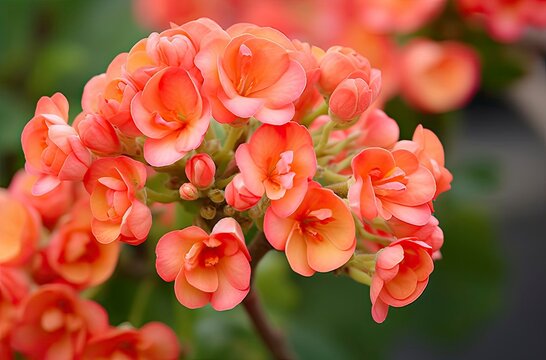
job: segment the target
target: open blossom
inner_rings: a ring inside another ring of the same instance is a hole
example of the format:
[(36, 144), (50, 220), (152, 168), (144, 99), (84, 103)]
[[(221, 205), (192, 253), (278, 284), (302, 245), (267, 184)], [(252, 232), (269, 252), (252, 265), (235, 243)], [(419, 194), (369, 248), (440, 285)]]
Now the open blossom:
[(356, 182), (350, 186), (348, 196), (351, 208), (361, 219), (372, 220), (378, 216), (388, 221), (392, 217), (414, 225), (424, 225), (429, 221), (431, 214), (429, 203), (433, 198), (436, 190), (434, 177), (424, 166), (420, 164), (416, 156), (407, 150), (398, 150), (391, 152), (383, 148), (371, 147), (360, 152), (352, 161), (352, 169)]
[(296, 40), (292, 40), (295, 51), (291, 52), (291, 57), (300, 63), (306, 72), (306, 85), (301, 95), (294, 104), (295, 108), (295, 114), (293, 118), (293, 121), (299, 122), (312, 110), (323, 102), (323, 98), (316, 86), (320, 77), (319, 59), (324, 55), (324, 50), (318, 47)]
[(159, 322), (151, 322), (146, 324), (139, 329), (117, 327), (112, 327), (104, 332), (93, 337), (86, 345), (81, 358), (83, 360), (108, 359), (135, 359), (158, 360), (174, 360), (179, 359), (180, 353), (180, 346), (175, 333), (167, 326)]
[(11, 344), (15, 350), (33, 359), (50, 359), (67, 360), (79, 358), (86, 342), (91, 336), (105, 331), (108, 327), (108, 318), (104, 309), (98, 304), (92, 301), (80, 299), (75, 291), (66, 285), (54, 284), (41, 287), (23, 301), (19, 319), (11, 334)]
[(285, 124), (293, 118), (295, 113), (294, 102), (301, 96), (306, 84), (306, 73), (301, 64), (291, 58), (290, 51), (295, 49), (291, 41), (281, 33), (271, 28), (264, 28), (248, 24), (236, 24), (226, 31), (220, 30), (211, 32), (203, 41), (201, 49), (194, 60), (204, 77), (204, 91), (211, 103), (213, 118), (222, 123), (232, 123), (237, 120), (254, 117), (263, 123), (278, 125)]
[(334, 270), (345, 264), (353, 254), (356, 245), (354, 220), (348, 207), (343, 201), (329, 189), (321, 188), (319, 184), (312, 182), (304, 199), (296, 211), (287, 217), (277, 215), (272, 209), (268, 208), (264, 220), (264, 232), (271, 245), (278, 250), (285, 251), (291, 267), (295, 272), (305, 276), (312, 276), (316, 271), (325, 272)]
[(168, 67), (155, 74), (147, 83), (142, 92), (137, 94), (132, 103), (131, 112), (136, 125), (147, 138), (144, 144), (144, 156), (147, 162), (154, 166), (165, 166), (170, 165), (182, 158), (188, 152), (199, 147), (208, 128), (210, 119), (210, 112), (207, 101), (201, 97), (199, 88), (195, 80), (186, 70), (175, 67)]
[(225, 193), (225, 199), (228, 205), (239, 211), (244, 211), (249, 209), (258, 203), (262, 196), (258, 196), (249, 191), (247, 187), (245, 186), (243, 178), (241, 174), (237, 174), (230, 183), (226, 186)]
[(406, 33), (412, 32), (418, 29), (429, 21), (441, 12), (447, 0), (414, 0), (410, 1), (404, 0), (357, 0), (361, 23), (367, 27), (370, 31), (385, 33), (397, 32)]
[(66, 223), (61, 224), (53, 234), (46, 250), (48, 264), (65, 282), (78, 288), (91, 287), (103, 283), (112, 275), (118, 260), (120, 249), (119, 242), (104, 244), (98, 242), (93, 234), (91, 228), (92, 218), (88, 201), (83, 201), (74, 208), (71, 219)]
[(490, 35), (495, 39), (502, 42), (512, 42), (518, 40), (528, 26), (532, 26), (540, 28), (546, 27), (546, 3), (542, 0), (491, 0), (487, 1), (475, 0), (458, 0), (457, 5), (463, 14), (476, 17), (484, 22)]
[(0, 264), (7, 265), (19, 265), (25, 263), (35, 251), (40, 235), (41, 222), (38, 213), (28, 205), (12, 195), (4, 189), (0, 189)]
[(17, 319), (19, 305), (29, 292), (29, 283), (22, 270), (15, 268), (8, 267), (0, 265), (0, 312), (3, 316), (0, 316), (0, 359), (12, 359), (12, 353), (10, 345), (10, 336), (12, 329)]
[(400, 132), (397, 122), (386, 114), (381, 110), (376, 108), (372, 108), (367, 111), (352, 128), (345, 130), (349, 133), (358, 129), (362, 134), (355, 141), (355, 146), (362, 147), (380, 147), (388, 149), (392, 148), (398, 140)]
[(311, 136), (306, 128), (293, 122), (281, 126), (263, 125), (255, 131), (249, 142), (239, 146), (235, 154), (237, 165), (240, 170), (246, 187), (251, 193), (261, 197), (264, 193), (271, 201), (271, 208), (280, 216), (285, 216), (294, 212), (301, 202), (307, 191), (309, 181), (314, 176), (317, 164)]
[(52, 228), (61, 216), (68, 212), (75, 200), (77, 193), (77, 187), (74, 183), (68, 182), (63, 182), (57, 187), (48, 193), (38, 196), (32, 195), (32, 189), (39, 177), (30, 174), (23, 170), (21, 170), (16, 173), (11, 182), (9, 188), (9, 192), (15, 197), (19, 198), (25, 203), (33, 207), (39, 214), (44, 225), (49, 228)]
[(85, 176), (84, 184), (87, 191), (91, 196), (90, 203), (93, 216), (92, 231), (98, 241), (105, 244), (118, 240), (134, 245), (142, 243), (146, 238), (151, 227), (152, 222), (150, 209), (145, 205), (145, 194), (143, 190), (146, 179), (146, 168), (142, 163), (123, 156), (119, 157), (98, 159), (94, 162)]
[(216, 170), (216, 166), (212, 158), (208, 154), (204, 153), (200, 153), (193, 156), (186, 162), (185, 169), (185, 173), (190, 182), (198, 188), (205, 189), (211, 186), (214, 182), (215, 174)]
[(156, 252), (157, 257), (156, 268), (159, 275), (165, 281), (175, 281), (175, 293), (179, 302), (189, 308), (198, 308), (210, 303), (215, 310), (228, 310), (240, 303), (248, 293), (250, 289), (250, 256), (245, 244), (243, 233), (238, 223), (232, 218), (223, 218), (214, 227), (210, 235), (197, 226), (191, 226), (182, 230), (169, 232), (160, 239), (157, 245)]
[(441, 258), (440, 250), (444, 242), (444, 237), (442, 229), (439, 226), (439, 222), (437, 218), (432, 215), (428, 223), (422, 226), (411, 225), (393, 218), (387, 222), (387, 224), (393, 235), (400, 239), (401, 238), (411, 237), (423, 242), (431, 247), (432, 258), (435, 260)]
[(34, 117), (27, 124), (22, 133), (22, 145), (26, 160), (26, 170), (30, 173), (39, 177), (33, 188), (33, 194), (42, 195), (52, 190), (65, 180), (74, 181), (81, 181), (92, 160), (89, 150), (84, 146), (75, 129), (67, 124), (68, 114), (68, 103), (64, 95), (57, 93), (50, 97), (43, 97), (38, 101)]
[(428, 282), (430, 274), (432, 273), (434, 266), (431, 256), (431, 250), (429, 246), (421, 241), (417, 241), (411, 238), (404, 238), (390, 244), (386, 247), (378, 252), (376, 262), (375, 271), (373, 276), (370, 290), (370, 294), (372, 305), (372, 317), (376, 322), (381, 323), (385, 320), (388, 312), (389, 306), (400, 307), (408, 305), (417, 299), (423, 292)]
[(438, 137), (431, 131), (427, 129), (424, 129), (422, 125), (418, 125), (413, 135), (412, 141), (402, 140), (395, 145), (395, 149), (405, 149), (415, 154), (421, 164), (427, 168), (434, 176), (436, 183), (436, 191), (434, 199), (440, 194), (450, 189), (453, 177), (449, 170), (445, 168), (445, 159), (443, 146)]
[(403, 48), (400, 63), (401, 68), (400, 77), (402, 95), (410, 104), (426, 112), (439, 113), (450, 111), (458, 108), (464, 105), (476, 91), (480, 79), (479, 68), (479, 58), (475, 51), (470, 47), (461, 43), (451, 41), (437, 42), (425, 39), (415, 39)]

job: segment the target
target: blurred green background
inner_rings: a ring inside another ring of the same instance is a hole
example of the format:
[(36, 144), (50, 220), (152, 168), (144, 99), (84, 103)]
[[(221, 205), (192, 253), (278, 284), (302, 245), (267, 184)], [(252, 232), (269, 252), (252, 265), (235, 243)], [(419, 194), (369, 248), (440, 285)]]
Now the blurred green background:
[[(418, 120), (440, 132), (446, 147), (447, 165), (454, 174), (453, 190), (437, 200), (437, 216), (445, 233), (444, 258), (437, 263), (428, 288), (418, 301), (406, 308), (392, 309), (386, 322), (380, 326), (371, 321), (369, 289), (346, 278), (329, 274), (303, 278), (290, 271), (283, 254), (269, 253), (257, 270), (258, 290), (274, 322), (286, 332), (291, 346), (302, 359), (492, 358), (519, 358), (517, 354), (539, 354), (544, 345), (545, 327), (544, 253), (546, 249), (543, 232), (546, 170), (544, 136), (530, 128), (523, 115), (502, 95), (481, 92), (469, 107), (459, 112), (437, 117), (423, 116), (409, 109), (397, 98), (388, 105), (388, 113), (398, 120), (407, 139)], [(14, 172), (24, 165), (20, 143), (20, 131), (31, 117), (38, 97), (60, 91), (69, 99), (72, 117), (82, 110), (79, 103), (84, 85), (90, 77), (102, 72), (116, 54), (127, 50), (148, 32), (134, 21), (130, 0), (71, 1), (67, 0), (0, 0), (0, 186), (7, 187)], [(127, 247), (115, 276), (94, 295), (108, 311), (113, 325), (130, 320), (136, 327), (153, 320), (163, 321), (174, 328), (192, 359), (267, 359), (268, 355), (241, 308), (219, 314), (211, 309), (187, 310), (176, 302), (171, 284), (163, 283), (153, 271), (153, 257), (141, 250)], [(497, 69), (492, 76), (498, 80), (511, 75)], [(185, 222), (182, 215), (178, 227)]]

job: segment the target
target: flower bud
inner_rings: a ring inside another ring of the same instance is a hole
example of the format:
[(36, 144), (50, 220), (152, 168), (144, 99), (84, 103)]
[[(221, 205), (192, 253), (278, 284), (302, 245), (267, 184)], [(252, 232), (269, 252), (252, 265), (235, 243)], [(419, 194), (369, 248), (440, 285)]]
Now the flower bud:
[(82, 142), (89, 149), (97, 153), (109, 155), (117, 154), (121, 152), (121, 144), (115, 130), (109, 122), (102, 116), (93, 114), (89, 114), (85, 115), (82, 115), (81, 121), (77, 122), (76, 126)]
[(199, 194), (198, 190), (193, 184), (189, 183), (183, 183), (179, 190), (180, 198), (184, 200), (191, 201), (195, 200), (199, 198)]
[(217, 203), (221, 203), (225, 200), (224, 191), (223, 191), (219, 189), (214, 189), (209, 191), (208, 196), (211, 200), (212, 202)]
[(226, 202), (235, 209), (239, 211), (244, 211), (252, 207), (257, 204), (261, 197), (255, 195), (249, 191), (245, 185), (241, 174), (237, 174), (233, 179), (227, 186), (225, 190), (225, 194)]
[(330, 112), (332, 116), (333, 120), (343, 123), (348, 123), (358, 118), (369, 106), (372, 100), (372, 91), (366, 82), (361, 78), (354, 79), (346, 79), (338, 85), (332, 94), (329, 101)]
[(207, 206), (203, 206), (200, 210), (200, 216), (207, 220), (213, 220), (216, 215), (216, 209), (214, 206), (210, 205), (205, 205)]
[(186, 175), (190, 182), (198, 188), (203, 189), (210, 187), (214, 183), (214, 179), (216, 168), (215, 163), (209, 155), (204, 153), (200, 153), (195, 155), (190, 158), (186, 164), (185, 169)]

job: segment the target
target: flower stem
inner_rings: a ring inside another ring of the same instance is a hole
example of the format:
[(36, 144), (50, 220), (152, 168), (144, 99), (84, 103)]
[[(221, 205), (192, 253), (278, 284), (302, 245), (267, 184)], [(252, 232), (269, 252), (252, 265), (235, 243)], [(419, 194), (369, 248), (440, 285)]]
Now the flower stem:
[(138, 327), (142, 324), (142, 319), (147, 306), (149, 300), (154, 288), (154, 282), (148, 279), (144, 280), (138, 288), (134, 298), (128, 318), (129, 321), (133, 326)]
[[(259, 335), (275, 359), (282, 360), (294, 359), (294, 356), (288, 347), (285, 339), (283, 335), (279, 330), (272, 327), (267, 318), (256, 291), (252, 287), (252, 279), (251, 282), (251, 289), (248, 295), (243, 301), (243, 305)], [(259, 232), (252, 242), (249, 246), (249, 250), (252, 258), (251, 266), (253, 274), (257, 265), (267, 252), (272, 249), (263, 232)]]
[(146, 188), (147, 199), (153, 202), (166, 203), (171, 203), (180, 200), (180, 196), (178, 192), (176, 191), (160, 192), (153, 190), (149, 188)]
[(305, 117), (301, 122), (302, 125), (309, 127), (316, 118), (322, 115), (326, 115), (328, 112), (328, 107), (325, 101), (323, 104), (314, 111)]
[(320, 176), (323, 179), (329, 183), (337, 183), (346, 182), (349, 178), (348, 176), (342, 175), (332, 171), (326, 168), (324, 168)]
[(315, 151), (316, 151), (318, 157), (322, 152), (322, 151), (326, 146), (328, 142), (330, 134), (334, 129), (336, 125), (336, 123), (332, 121), (330, 121), (323, 127), (320, 138), (319, 142), (318, 142), (315, 147)]

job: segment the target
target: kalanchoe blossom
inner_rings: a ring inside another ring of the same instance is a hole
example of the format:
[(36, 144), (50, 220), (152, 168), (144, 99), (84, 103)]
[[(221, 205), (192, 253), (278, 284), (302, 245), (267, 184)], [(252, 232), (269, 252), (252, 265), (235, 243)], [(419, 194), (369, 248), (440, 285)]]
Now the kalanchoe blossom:
[(441, 255), (440, 250), (444, 242), (444, 235), (442, 230), (439, 226), (439, 220), (432, 215), (429, 222), (423, 226), (417, 226), (402, 222), (392, 217), (387, 223), (393, 235), (399, 238), (411, 237), (423, 242), (431, 247), (432, 257), (435, 260), (440, 259)]
[(241, 172), (246, 188), (253, 194), (261, 197), (264, 193), (271, 201), (271, 208), (280, 216), (288, 216), (298, 207), (306, 193), (309, 180), (314, 176), (316, 169), (316, 157), (310, 135), (306, 128), (293, 122), (280, 126), (262, 125), (252, 136), (249, 142), (239, 146), (235, 154), (237, 165)]
[(2, 316), (0, 316), (0, 359), (12, 359), (12, 350), (10, 344), (10, 337), (13, 327), (17, 320), (19, 303), (27, 296), (29, 289), (29, 281), (21, 269), (13, 267), (0, 266), (0, 307)]
[(155, 74), (146, 84), (143, 91), (134, 97), (131, 107), (131, 113), (136, 125), (147, 138), (144, 145), (144, 156), (147, 162), (154, 166), (165, 166), (170, 165), (179, 160), (190, 151), (199, 147), (208, 128), (210, 119), (210, 112), (207, 101), (201, 97), (200, 91), (194, 78), (185, 70), (175, 67), (168, 67)]
[(134, 245), (142, 243), (146, 238), (151, 227), (151, 211), (145, 204), (145, 194), (143, 190), (146, 179), (146, 167), (141, 163), (123, 156), (114, 158), (103, 158), (95, 161), (85, 176), (84, 183), (86, 190), (91, 196), (90, 203), (93, 216), (92, 231), (98, 241), (105, 244), (118, 240)]
[(295, 272), (305, 276), (312, 276), (316, 271), (325, 272), (334, 270), (344, 265), (350, 258), (354, 252), (356, 244), (355, 233), (355, 225), (349, 209), (343, 201), (329, 189), (321, 188), (319, 184), (313, 182), (309, 186), (305, 197), (296, 211), (287, 217), (277, 215), (270, 206), (267, 211), (264, 220), (264, 232), (271, 245), (278, 250), (285, 251), (291, 267)]
[(214, 182), (215, 175), (216, 171), (216, 166), (210, 155), (204, 153), (200, 153), (193, 156), (186, 162), (185, 169), (185, 173), (187, 177), (193, 185), (200, 189), (205, 189), (211, 186)]
[(75, 129), (67, 124), (68, 114), (68, 103), (64, 95), (57, 93), (50, 97), (42, 97), (37, 104), (35, 115), (24, 128), (21, 139), (26, 161), (26, 169), (29, 173), (39, 177), (33, 188), (33, 194), (42, 195), (54, 189), (63, 181), (81, 181), (92, 161), (90, 151), (84, 146)]
[(175, 293), (179, 302), (189, 308), (198, 308), (210, 303), (215, 310), (227, 310), (233, 308), (243, 300), (250, 290), (250, 255), (246, 247), (243, 234), (239, 224), (232, 218), (223, 218), (214, 227), (210, 235), (197, 226), (191, 226), (182, 230), (169, 232), (160, 239), (156, 248), (157, 261), (156, 268), (159, 275), (165, 281), (175, 281)]
[(122, 150), (122, 144), (114, 128), (103, 116), (96, 114), (87, 114), (81, 113), (75, 120), (73, 125), (77, 130), (83, 144), (90, 150), (100, 155), (111, 156), (120, 154)]
[(301, 64), (291, 58), (290, 51), (295, 50), (293, 43), (281, 33), (271, 28), (263, 28), (248, 24), (237, 24), (225, 31), (221, 30), (210, 32), (203, 41), (201, 50), (196, 56), (195, 61), (204, 78), (204, 91), (211, 103), (213, 118), (222, 123), (232, 123), (240, 119), (254, 117), (263, 123), (278, 125), (287, 123), (294, 117), (295, 111), (294, 102), (301, 96), (306, 84), (306, 73)]
[(116, 327), (112, 327), (104, 332), (97, 335), (90, 339), (86, 345), (82, 355), (82, 360), (108, 359), (134, 359), (157, 360), (174, 360), (179, 359), (181, 350), (176, 335), (172, 329), (161, 323), (157, 322), (149, 322), (139, 329)]
[(79, 299), (76, 292), (66, 285), (45, 285), (25, 299), (22, 305), (20, 317), (11, 334), (11, 344), (15, 350), (33, 359), (53, 359), (66, 360), (79, 358), (86, 342), (94, 335), (101, 333), (108, 328), (108, 318), (104, 309), (98, 304), (92, 301)]
[(370, 291), (370, 295), (372, 304), (372, 317), (376, 322), (381, 323), (384, 321), (387, 315), (389, 306), (400, 307), (405, 306), (413, 302), (422, 294), (429, 280), (429, 276), (433, 270), (434, 266), (431, 256), (431, 247), (424, 243), (411, 238), (404, 238), (392, 243), (387, 247), (378, 252), (376, 261), (375, 270), (372, 280)]
[(7, 191), (0, 188), (0, 265), (20, 265), (25, 263), (31, 257), (35, 250), (40, 236), (40, 229), (41, 223), (39, 215), (33, 208), (12, 195)]
[(254, 194), (245, 186), (242, 174), (237, 174), (233, 179), (227, 186), (225, 190), (225, 198), (228, 205), (239, 211), (244, 211), (249, 209), (256, 205), (261, 199), (261, 195), (259, 196)]
[(393, 217), (414, 225), (424, 225), (430, 220), (431, 210), (428, 203), (433, 199), (436, 189), (434, 177), (424, 166), (420, 164), (416, 156), (407, 150), (398, 150), (391, 152), (382, 148), (371, 147), (360, 152), (352, 161), (352, 169), (356, 182), (350, 186), (348, 196), (351, 208), (359, 218), (372, 221), (376, 216), (388, 220)]

